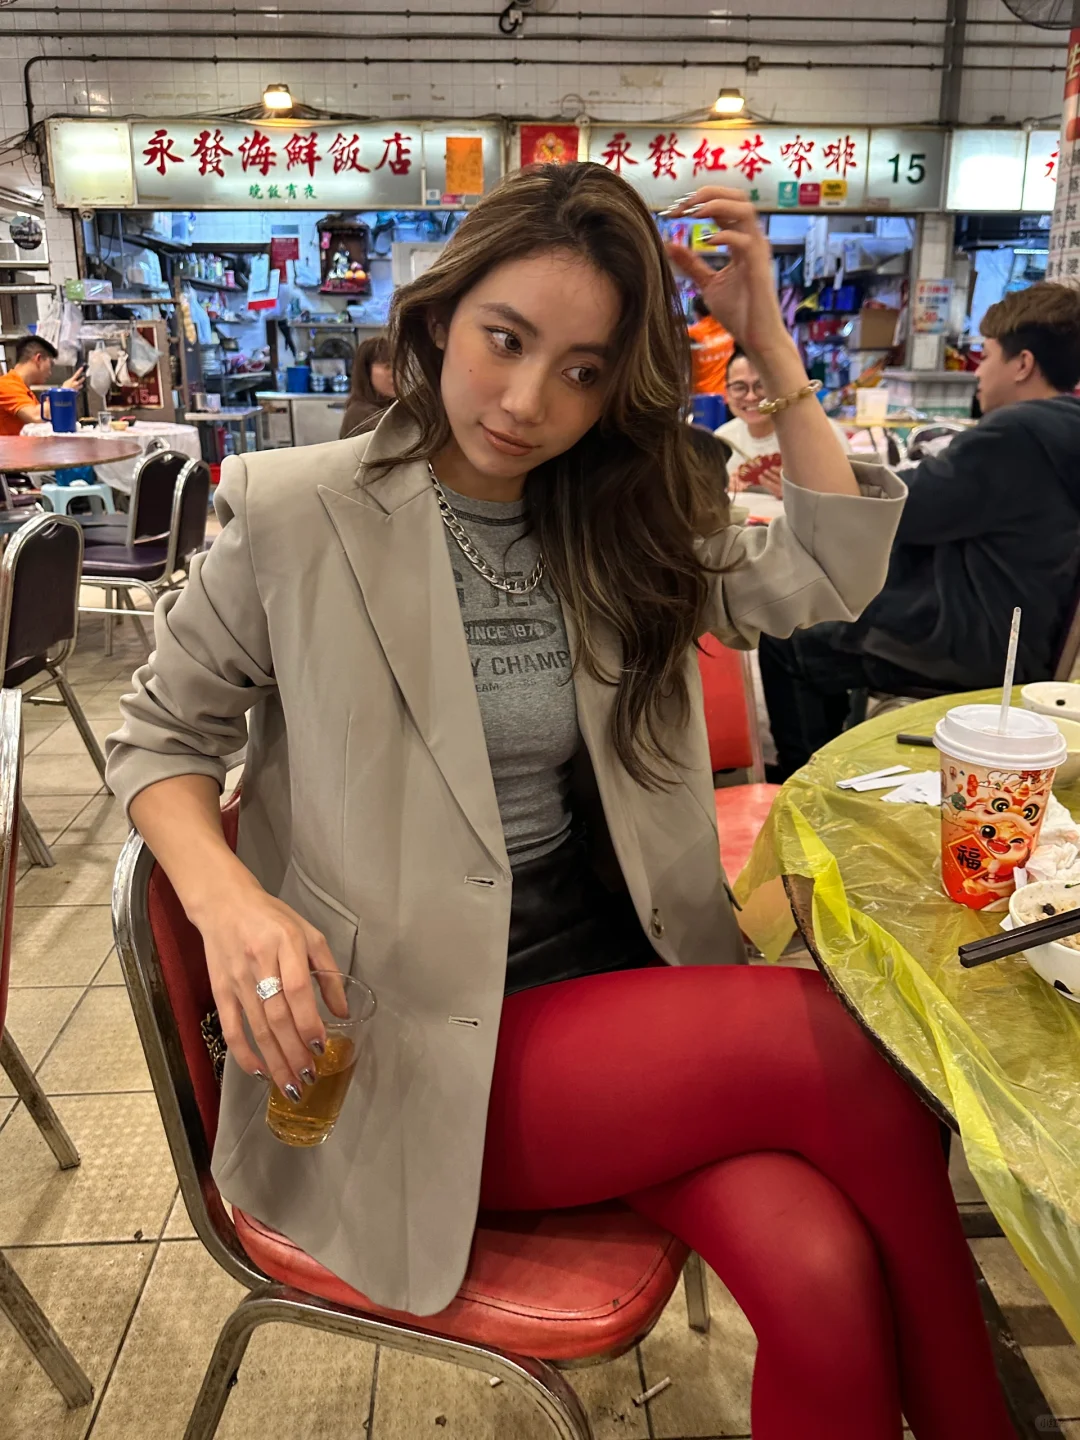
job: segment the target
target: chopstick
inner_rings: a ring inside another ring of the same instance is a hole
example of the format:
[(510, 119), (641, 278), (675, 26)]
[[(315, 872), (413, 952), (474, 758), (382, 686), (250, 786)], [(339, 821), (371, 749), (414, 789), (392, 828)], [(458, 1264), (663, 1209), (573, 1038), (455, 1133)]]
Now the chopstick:
[(934, 748), (934, 742), (933, 737), (915, 734), (901, 733), (896, 736), (896, 743), (927, 748)]
[(1029, 944), (1046, 944), (1080, 932), (1080, 907), (1013, 929), (998, 936), (989, 937), (959, 946), (957, 951), (962, 967), (970, 968), (1018, 953), (1028, 948)]

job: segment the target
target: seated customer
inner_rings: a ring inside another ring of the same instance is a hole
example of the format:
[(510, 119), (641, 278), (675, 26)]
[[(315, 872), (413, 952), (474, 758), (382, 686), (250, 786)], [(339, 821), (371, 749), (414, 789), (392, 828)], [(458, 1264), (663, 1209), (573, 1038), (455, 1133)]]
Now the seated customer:
[(727, 370), (730, 358), (736, 347), (733, 337), (711, 313), (700, 295), (695, 295), (691, 303), (692, 314), (697, 318), (686, 329), (692, 345), (692, 389), (694, 394), (724, 394)]
[[(25, 424), (38, 423), (49, 416), (30, 387), (48, 385), (58, 352), (50, 343), (36, 336), (28, 336), (17, 343), (14, 366), (0, 377), (0, 436), (14, 436), (20, 434)], [(83, 382), (83, 370), (81, 366), (64, 384), (62, 388), (79, 390)]]
[(992, 306), (983, 320), (984, 356), (978, 372), (978, 395), (985, 419), (905, 475), (910, 492), (893, 547), (887, 583), (857, 623), (825, 622), (781, 640), (764, 636), (759, 650), (762, 678), (779, 758), (777, 778), (784, 779), (844, 728), (851, 690), (859, 688), (902, 694), (915, 687), (950, 693), (1000, 684), (1013, 607), (1024, 607), (1016, 683), (1049, 678), (1080, 582), (1080, 400), (1071, 394), (1080, 379), (1080, 289), (1043, 281)]
[[(756, 368), (742, 350), (736, 349), (727, 366), (727, 403), (733, 417), (714, 432), (729, 448), (731, 455), (728, 465), (729, 487), (732, 494), (743, 491), (762, 492), (781, 498), (782, 485), (780, 451), (773, 416), (761, 414), (759, 406), (765, 395), (765, 389)], [(844, 430), (834, 423), (834, 428), (846, 452), (851, 452)]]
[(374, 425), (373, 416), (377, 418), (395, 397), (389, 341), (381, 335), (364, 340), (356, 349), (352, 368), (350, 392), (339, 436), (343, 440)]

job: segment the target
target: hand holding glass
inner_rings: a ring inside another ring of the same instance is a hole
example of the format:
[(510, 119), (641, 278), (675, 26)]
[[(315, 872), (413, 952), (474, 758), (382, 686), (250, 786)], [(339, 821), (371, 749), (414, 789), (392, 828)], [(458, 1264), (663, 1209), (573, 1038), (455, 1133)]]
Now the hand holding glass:
[(306, 1085), (299, 1101), (294, 1103), (276, 1085), (272, 1087), (266, 1114), (267, 1125), (276, 1138), (291, 1146), (310, 1147), (322, 1144), (333, 1130), (350, 1086), (367, 1032), (367, 1026), (376, 1011), (376, 999), (371, 989), (358, 979), (342, 975), (338, 971), (318, 970), (311, 973), (314, 998), (326, 1031), (324, 1054), (313, 1057), (312, 1064), (316, 1077), (313, 1084)]

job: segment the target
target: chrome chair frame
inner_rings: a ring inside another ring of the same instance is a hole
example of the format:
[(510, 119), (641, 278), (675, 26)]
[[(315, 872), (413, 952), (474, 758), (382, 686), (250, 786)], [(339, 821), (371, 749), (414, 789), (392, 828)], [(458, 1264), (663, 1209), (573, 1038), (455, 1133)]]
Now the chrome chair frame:
[(945, 420), (921, 423), (909, 432), (902, 448), (902, 459), (907, 460), (910, 455), (912, 447), (922, 439), (934, 436), (939, 436), (943, 433), (949, 433), (954, 436), (966, 433), (970, 426), (955, 421)]
[[(60, 1393), (69, 1409), (87, 1405), (93, 1398), (93, 1386), (5, 1256), (0, 1251), (0, 1308)], [(15, 689), (0, 691), (0, 910), (0, 957), (9, 941), (6, 931), (11, 917), (7, 900), (12, 865), (16, 863), (19, 784), (22, 764), (21, 693)], [(0, 1014), (0, 1063), (62, 1169), (78, 1167), (81, 1158), (7, 1029)]]
[[(144, 624), (147, 614), (138, 610), (133, 601), (131, 592), (136, 591), (148, 596), (152, 609), (163, 594), (181, 587), (186, 578), (188, 557), (180, 557), (177, 552), (185, 486), (197, 469), (206, 466), (206, 461), (192, 458), (182, 469), (176, 480), (169, 529), (167, 533), (167, 552), (160, 575), (153, 580), (120, 575), (110, 576), (83, 576), (82, 584), (103, 589), (106, 594), (104, 607), (80, 606), (81, 613), (104, 617), (106, 624), (105, 655), (112, 654), (112, 627), (115, 617), (133, 620), (148, 651), (152, 648), (150, 636)], [(135, 514), (133, 506), (128, 531), (129, 543), (134, 544), (164, 537), (139, 537), (139, 542), (130, 540)], [(158, 455), (152, 452), (143, 457), (143, 462)], [(177, 579), (177, 572), (183, 569), (182, 579)], [(111, 603), (115, 596), (116, 606)]]
[[(100, 745), (67, 677), (65, 667), (77, 644), (79, 615), (78, 590), (81, 579), (77, 577), (72, 612), (71, 635), (64, 641), (58, 654), (46, 659), (47, 678), (22, 691), (23, 701), (35, 705), (65, 707), (72, 719), (101, 779), (105, 784), (105, 761)], [(79, 573), (81, 578), (83, 545), (82, 527), (72, 517), (45, 512), (26, 523), (9, 539), (0, 562), (0, 673), (6, 668), (11, 616), (17, 581), (17, 568), (20, 555), (39, 532), (51, 526), (66, 526), (76, 531), (79, 537)], [(33, 863), (49, 868), (55, 863), (48, 846), (24, 803), (20, 801), (22, 837)], [(60, 696), (45, 696), (40, 693), (55, 685)]]
[[(557, 1440), (594, 1440), (594, 1433), (582, 1403), (560, 1370), (577, 1367), (578, 1362), (554, 1364), (383, 1320), (273, 1281), (252, 1262), (239, 1242), (233, 1222), (211, 1177), (209, 1148), (168, 995), (165, 991), (149, 921), (148, 886), (155, 859), (137, 833), (130, 834), (119, 859), (113, 886), (113, 920), (117, 948), (185, 1205), (198, 1238), (226, 1272), (250, 1291), (223, 1324), (183, 1440), (213, 1440), (232, 1384), (254, 1330), (269, 1322), (288, 1322), (347, 1336), (419, 1356), (449, 1362), (501, 1379), (530, 1398), (547, 1419)], [(709, 1330), (709, 1309), (705, 1270), (700, 1258), (692, 1253), (683, 1271), (689, 1324), (702, 1334)], [(637, 1336), (618, 1351), (579, 1362), (583, 1366), (614, 1359), (645, 1337)]]

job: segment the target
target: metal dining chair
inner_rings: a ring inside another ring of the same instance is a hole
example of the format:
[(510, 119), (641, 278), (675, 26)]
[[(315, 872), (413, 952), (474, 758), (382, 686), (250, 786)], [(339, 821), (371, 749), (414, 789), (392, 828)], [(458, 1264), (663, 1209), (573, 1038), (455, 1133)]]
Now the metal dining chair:
[[(592, 1440), (593, 1432), (584, 1408), (558, 1366), (599, 1363), (628, 1351), (650, 1331), (684, 1273), (689, 1324), (703, 1334), (710, 1327), (704, 1266), (682, 1243), (618, 1202), (551, 1213), (481, 1215), (467, 1274), (455, 1300), (439, 1315), (421, 1317), (383, 1310), (258, 1219), (226, 1206), (209, 1168), (221, 1096), (200, 1026), (214, 1005), (200, 936), (187, 919), (166, 877), (136, 832), (121, 853), (114, 884), (113, 915), (118, 952), (184, 1200), (196, 1233), (215, 1260), (249, 1291), (224, 1323), (186, 1429), (185, 1440), (212, 1440), (253, 1331), (272, 1321), (299, 1324), (478, 1370), (520, 1389), (547, 1418), (557, 1440)], [(226, 836), (235, 847), (239, 794), (222, 810)]]
[[(19, 835), (22, 752), (21, 713), (22, 697), (17, 690), (0, 690), (0, 1064), (63, 1170), (78, 1166), (81, 1158), (5, 1025), (8, 991), (12, 925)], [(71, 1408), (87, 1405), (93, 1397), (93, 1386), (5, 1256), (0, 1252), (0, 1308)], [(8, 1182), (18, 1177), (7, 1171)]]
[[(182, 583), (193, 555), (202, 549), (205, 538), (210, 488), (210, 473), (207, 463), (165, 451), (148, 455), (140, 468), (139, 494), (134, 497), (125, 541), (92, 539), (87, 547), (82, 573), (83, 583), (105, 589), (105, 607), (83, 607), (83, 613), (106, 616), (106, 655), (111, 653), (112, 641), (111, 620), (116, 617), (132, 619), (149, 650), (151, 640), (132, 598), (133, 590), (146, 594), (153, 606), (162, 594)], [(177, 459), (184, 461), (173, 479), (169, 497), (169, 479)], [(167, 524), (158, 529), (165, 517), (165, 497), (169, 498)]]
[[(167, 539), (172, 521), (176, 486), (190, 459), (185, 453), (169, 449), (158, 436), (136, 464), (127, 514), (83, 521), (84, 545), (87, 551), (103, 545), (134, 547), (142, 543), (160, 543)], [(115, 597), (114, 590), (105, 587), (105, 655), (113, 654), (113, 637), (116, 617), (112, 609)]]
[[(101, 748), (66, 674), (66, 665), (77, 644), (80, 576), (83, 553), (82, 528), (74, 518), (46, 513), (27, 522), (11, 537), (0, 560), (0, 655), (2, 659), (4, 688), (22, 688), (24, 701), (36, 705), (65, 706), (100, 776), (105, 782), (105, 763)], [(22, 834), (29, 854), (36, 864), (50, 867), (54, 861), (27, 808), (22, 806)], [(41, 692), (55, 686), (60, 696), (45, 696)], [(27, 689), (28, 683), (44, 673), (44, 678)]]
[(913, 428), (908, 434), (902, 459), (910, 463), (915, 463), (932, 453), (940, 453), (940, 451), (932, 452), (926, 448), (931, 442), (948, 437), (950, 441), (958, 435), (965, 433), (970, 427), (957, 422), (945, 421), (936, 421)]

